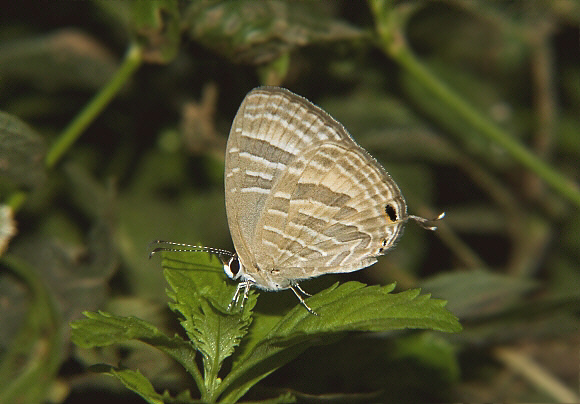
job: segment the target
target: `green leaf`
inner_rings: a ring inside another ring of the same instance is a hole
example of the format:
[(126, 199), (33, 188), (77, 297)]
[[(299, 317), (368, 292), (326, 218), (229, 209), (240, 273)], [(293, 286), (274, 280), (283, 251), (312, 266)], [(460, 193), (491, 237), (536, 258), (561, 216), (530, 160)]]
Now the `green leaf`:
[[(428, 295), (419, 295), (419, 290), (411, 290), (393, 295), (394, 284), (385, 286), (369, 286), (356, 282), (338, 283), (308, 299), (308, 303), (319, 315), (313, 315), (299, 304), (284, 316), (266, 316), (257, 314), (257, 323), (233, 363), (231, 372), (222, 379), (218, 375), (224, 360), (230, 356), (248, 333), (257, 296), (251, 293), (243, 309), (235, 308), (229, 312), (228, 306), (236, 289), (234, 282), (226, 281), (219, 261), (204, 253), (176, 251), (163, 253), (162, 264), (166, 278), (172, 289), (167, 292), (173, 300), (169, 307), (182, 315), (181, 323), (195, 347), (203, 355), (204, 373), (203, 379), (193, 360), (193, 347), (178, 337), (171, 339), (164, 335), (154, 326), (142, 320), (130, 317), (120, 317), (105, 313), (84, 313), (89, 318), (72, 323), (74, 342), (83, 347), (102, 346), (137, 339), (157, 347), (172, 355), (194, 376), (202, 394), (202, 400), (213, 402), (219, 397), (226, 402), (236, 402), (257, 382), (297, 356), (310, 346), (332, 343), (349, 331), (386, 331), (407, 328), (425, 328), (449, 332), (458, 331), (462, 328), (455, 317), (444, 309), (445, 301), (433, 299)], [(132, 386), (133, 391), (143, 395), (146, 388)], [(142, 377), (131, 372), (132, 377)]]
[(235, 402), (260, 380), (297, 356), (312, 345), (332, 343), (349, 331), (384, 331), (408, 328), (425, 328), (449, 332), (459, 331), (461, 327), (455, 317), (444, 309), (445, 301), (432, 299), (427, 295), (419, 296), (419, 290), (411, 290), (396, 294), (391, 293), (395, 285), (382, 286), (369, 286), (356, 282), (336, 284), (308, 299), (308, 304), (319, 314), (315, 317), (299, 304), (284, 316), (265, 316), (257, 313), (255, 323), (239, 354), (235, 356), (231, 372), (220, 382), (217, 376), (223, 362), (233, 351), (247, 331), (251, 320), (251, 311), (256, 301), (256, 294), (251, 294), (243, 310), (228, 311), (227, 307), (236, 289), (235, 284), (225, 278), (220, 261), (200, 252), (164, 252), (162, 265), (165, 269), (165, 276), (172, 289), (169, 293), (174, 302), (170, 307), (183, 315), (182, 324), (192, 341), (204, 358), (206, 398), (215, 398), (220, 395), (225, 402)]
[(100, 311), (96, 313), (92, 312), (86, 312), (82, 313), (88, 318), (71, 322), (72, 334), (72, 341), (76, 344), (84, 348), (100, 347), (123, 342), (134, 339), (149, 341), (157, 339), (160, 341), (165, 337), (155, 326), (139, 318), (118, 316)]
[(436, 369), (441, 378), (453, 382), (457, 382), (460, 378), (460, 367), (457, 360), (456, 351), (450, 342), (446, 339), (432, 332), (424, 332), (422, 333), (414, 334), (398, 339), (394, 342), (396, 347), (395, 352), (395, 358), (402, 359), (408, 358), (416, 360), (423, 364), (430, 369)]
[[(66, 90), (78, 90), (92, 91), (101, 87), (112, 77), (117, 67), (117, 62), (113, 54), (95, 37), (91, 36), (79, 29), (65, 29), (61, 28), (50, 34), (24, 37), (20, 35), (9, 41), (3, 42), (0, 51), (0, 73), (4, 83), (24, 83), (36, 90), (37, 96), (46, 98), (46, 92), (51, 93)], [(59, 111), (68, 107), (61, 105), (49, 107)]]
[(251, 386), (313, 345), (332, 343), (346, 331), (387, 331), (408, 328), (423, 328), (456, 333), (461, 327), (456, 317), (444, 309), (445, 302), (441, 300), (431, 299), (429, 295), (419, 295), (420, 290), (410, 290), (396, 294), (391, 293), (395, 284), (384, 286), (369, 286), (356, 282), (348, 282), (340, 285), (336, 284), (308, 299), (307, 303), (319, 316), (314, 316), (299, 305), (278, 321), (270, 331), (250, 348), (246, 348), (246, 352), (243, 357), (237, 358), (230, 374), (224, 379), (220, 388), (224, 390), (224, 400), (238, 400)]
[(29, 187), (35, 187), (41, 185), (45, 180), (45, 172), (43, 164), (45, 151), (45, 144), (43, 139), (31, 128), (25, 123), (16, 117), (7, 113), (0, 111), (0, 178), (11, 181), (13, 185)]
[(230, 312), (227, 308), (235, 291), (236, 287), (232, 282), (226, 284), (221, 264), (217, 266), (218, 260), (213, 260), (207, 254), (180, 252), (164, 252), (162, 265), (165, 269), (165, 276), (172, 289), (169, 293), (174, 302), (169, 306), (175, 311), (179, 312), (183, 317), (181, 323), (196, 348), (203, 355), (204, 369), (204, 379), (206, 392), (201, 396), (210, 399), (220, 382), (218, 374), (225, 359), (231, 355), (246, 333), (251, 322), (251, 311), (257, 301), (255, 296), (250, 297), (241, 311), (235, 309)]
[(331, 16), (316, 2), (256, 1), (243, 0), (234, 2), (224, 1), (192, 2), (184, 14), (184, 24), (191, 37), (209, 47), (239, 63), (260, 64), (270, 62), (298, 47), (314, 43), (358, 39), (362, 37), (362, 31)]
[(162, 333), (157, 327), (143, 320), (132, 317), (124, 317), (102, 312), (95, 313), (91, 312), (85, 312), (86, 319), (82, 319), (71, 323), (72, 333), (71, 338), (74, 343), (81, 347), (87, 348), (107, 346), (116, 343), (121, 343), (131, 340), (138, 340), (155, 347), (168, 354), (181, 364), (194, 378), (198, 382), (202, 379), (195, 364), (195, 349), (187, 342), (176, 336), (171, 338)]
[(498, 313), (510, 308), (526, 294), (538, 287), (537, 283), (530, 279), (499, 274), (482, 269), (477, 269), (467, 272), (457, 272), (438, 275), (421, 282), (421, 287), (438, 296), (446, 296), (451, 310), (463, 319), (475, 319)]
[(127, 369), (120, 369), (104, 365), (99, 366), (94, 366), (92, 370), (96, 370), (107, 373), (115, 377), (119, 380), (129, 389), (136, 393), (149, 403), (154, 404), (185, 403), (198, 403), (201, 401), (192, 399), (188, 390), (181, 393), (173, 399), (166, 390), (162, 395), (155, 391), (153, 386), (147, 378), (143, 376), (140, 372)]
[[(173, 291), (168, 293), (173, 300), (179, 299), (178, 306), (174, 307), (178, 310), (188, 310), (200, 306), (200, 299), (205, 299), (212, 302), (212, 305), (224, 313), (228, 314), (227, 308), (236, 290), (237, 283), (229, 280), (223, 272), (223, 264), (219, 259), (204, 252), (181, 251), (173, 252), (164, 251), (162, 255), (163, 259), (161, 264), (164, 269), (164, 274)], [(252, 308), (256, 301), (255, 297), (247, 300)]]
[[(0, 289), (7, 308), (19, 310), (11, 305), (19, 299), (13, 299), (15, 290), (9, 277), (9, 271), (21, 280), (22, 285), (15, 285), (20, 292), (24, 288), (28, 290), (29, 296), (27, 311), (18, 319), (10, 319), (15, 321), (2, 321), (3, 327), (10, 329), (14, 333), (8, 345), (3, 345), (0, 354), (0, 403), (26, 403), (43, 402), (51, 388), (64, 358), (63, 354), (64, 348), (63, 338), (62, 319), (55, 303), (46, 284), (31, 265), (15, 256), (7, 254), (2, 259), (0, 270)], [(2, 316), (2, 320), (7, 320), (6, 316)]]
[(120, 380), (126, 387), (139, 395), (150, 404), (164, 404), (162, 396), (155, 391), (153, 386), (148, 379), (143, 376), (140, 372), (127, 369), (115, 369), (110, 366), (109, 372), (110, 374)]

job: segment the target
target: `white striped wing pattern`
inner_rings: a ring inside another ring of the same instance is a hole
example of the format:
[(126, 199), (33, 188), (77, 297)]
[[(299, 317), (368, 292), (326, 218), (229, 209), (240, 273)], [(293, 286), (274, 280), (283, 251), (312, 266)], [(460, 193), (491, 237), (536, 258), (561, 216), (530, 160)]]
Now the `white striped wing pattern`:
[(239, 264), (234, 275), (244, 281), (246, 292), (250, 285), (270, 290), (298, 287), (298, 281), (328, 273), (351, 272), (371, 265), (394, 244), (401, 231), (407, 216), (405, 201), (398, 187), (382, 166), (352, 139), (344, 127), (325, 112), (305, 99), (285, 89), (274, 87), (260, 87), (250, 92), (243, 101), (234, 120), (226, 147), (225, 168), (225, 198), (228, 221)]

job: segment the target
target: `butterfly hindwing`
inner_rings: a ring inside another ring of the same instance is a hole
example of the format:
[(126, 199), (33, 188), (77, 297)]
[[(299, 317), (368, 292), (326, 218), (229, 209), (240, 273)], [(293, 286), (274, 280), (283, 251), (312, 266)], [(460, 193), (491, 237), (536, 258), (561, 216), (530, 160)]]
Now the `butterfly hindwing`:
[[(361, 147), (337, 143), (325, 143), (297, 158), (274, 187), (266, 204), (258, 225), (259, 230), (257, 244), (259, 248), (257, 256), (267, 267), (279, 271), (281, 277), (288, 277), (292, 279), (302, 279), (326, 273), (348, 272), (363, 268), (376, 262), (376, 257), (392, 246), (400, 233), (403, 224), (401, 220), (406, 214), (406, 206), (395, 183), (381, 166), (372, 159)], [(400, 216), (394, 219), (386, 211), (387, 204)]]

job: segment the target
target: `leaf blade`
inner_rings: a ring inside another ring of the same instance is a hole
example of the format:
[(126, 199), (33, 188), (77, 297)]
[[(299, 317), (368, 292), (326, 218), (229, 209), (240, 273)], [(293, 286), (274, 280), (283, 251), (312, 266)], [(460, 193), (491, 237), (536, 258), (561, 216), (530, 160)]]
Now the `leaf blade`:
[(77, 345), (84, 348), (101, 347), (133, 340), (137, 340), (157, 348), (169, 355), (184, 367), (193, 377), (200, 388), (203, 384), (201, 375), (195, 363), (196, 352), (190, 343), (177, 336), (171, 338), (162, 333), (158, 328), (146, 321), (133, 317), (123, 317), (100, 311), (98, 312), (87, 312), (83, 313), (87, 318), (71, 322), (71, 340)]
[(343, 284), (336, 284), (308, 299), (308, 305), (320, 315), (314, 317), (301, 306), (297, 306), (281, 319), (263, 339), (257, 342), (251, 349), (247, 349), (244, 357), (237, 359), (230, 374), (224, 379), (221, 386), (226, 400), (238, 399), (254, 384), (297, 356), (309, 347), (318, 344), (333, 342), (347, 332), (358, 331), (387, 331), (408, 328), (422, 328), (450, 332), (460, 331), (461, 327), (456, 317), (444, 309), (445, 302), (437, 299), (431, 299), (429, 295), (420, 295), (420, 290), (409, 290), (399, 293), (393, 294), (394, 284), (383, 286), (369, 286), (356, 282), (347, 282)]
[(235, 349), (247, 333), (252, 320), (252, 310), (256, 302), (256, 296), (250, 296), (246, 302), (243, 310), (227, 311), (230, 296), (235, 292), (235, 286), (224, 281), (224, 276), (220, 265), (219, 269), (207, 254), (196, 253), (192, 255), (186, 252), (164, 252), (162, 265), (165, 269), (164, 274), (171, 288), (169, 294), (173, 301), (170, 305), (173, 311), (179, 312), (182, 316), (181, 323), (196, 349), (202, 354), (204, 366), (204, 392), (201, 396), (211, 402), (220, 383), (218, 375), (225, 360), (232, 355)]

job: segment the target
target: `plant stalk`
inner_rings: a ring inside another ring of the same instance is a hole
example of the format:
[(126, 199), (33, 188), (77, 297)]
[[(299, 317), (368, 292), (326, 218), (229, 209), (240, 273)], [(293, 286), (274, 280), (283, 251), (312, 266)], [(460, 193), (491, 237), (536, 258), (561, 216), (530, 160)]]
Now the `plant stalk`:
[(398, 14), (393, 12), (391, 3), (387, 1), (370, 0), (369, 5), (374, 16), (376, 28), (383, 51), (393, 59), (438, 99), (461, 117), (479, 132), (484, 137), (503, 148), (513, 159), (543, 180), (553, 189), (573, 203), (576, 207), (580, 208), (580, 187), (537, 156), (528, 149), (512, 136), (484, 116), (434, 74), (414, 56), (405, 39), (401, 27), (404, 23)]
[(48, 169), (53, 168), (56, 164), (86, 129), (110, 102), (141, 64), (143, 60), (141, 50), (138, 45), (133, 44), (128, 50), (122, 64), (108, 84), (99, 91), (60, 135), (47, 153), (45, 160), (45, 164)]

